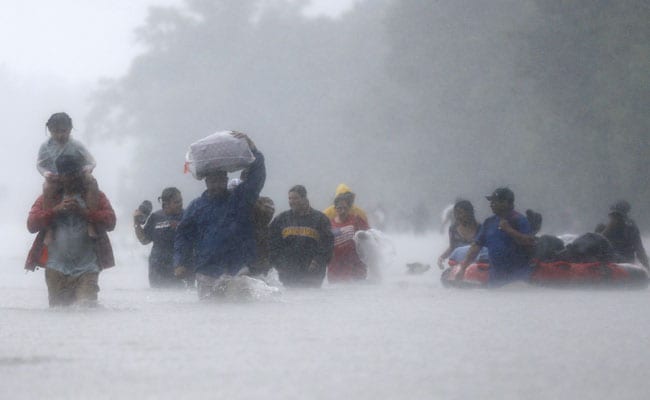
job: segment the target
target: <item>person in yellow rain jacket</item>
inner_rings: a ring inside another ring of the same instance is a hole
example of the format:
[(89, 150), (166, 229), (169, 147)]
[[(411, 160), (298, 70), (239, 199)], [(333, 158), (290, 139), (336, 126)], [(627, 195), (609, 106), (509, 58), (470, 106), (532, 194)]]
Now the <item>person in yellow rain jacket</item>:
[[(349, 212), (353, 216), (357, 216), (361, 218), (367, 225), (368, 219), (365, 211), (353, 204)], [(343, 193), (351, 193), (353, 196), (352, 200), (354, 204), (354, 194), (346, 184), (342, 183), (337, 186), (334, 198)], [(322, 212), (332, 221), (337, 215), (336, 210), (333, 204), (326, 209)]]

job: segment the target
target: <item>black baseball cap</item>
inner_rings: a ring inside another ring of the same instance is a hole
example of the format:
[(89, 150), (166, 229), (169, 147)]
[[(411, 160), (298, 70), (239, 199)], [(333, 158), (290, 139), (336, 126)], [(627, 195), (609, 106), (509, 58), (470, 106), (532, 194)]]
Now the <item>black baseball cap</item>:
[(514, 202), (515, 198), (514, 193), (510, 189), (506, 187), (501, 187), (503, 188), (498, 188), (490, 195), (485, 198), (490, 201), (496, 200), (499, 201), (505, 201)]

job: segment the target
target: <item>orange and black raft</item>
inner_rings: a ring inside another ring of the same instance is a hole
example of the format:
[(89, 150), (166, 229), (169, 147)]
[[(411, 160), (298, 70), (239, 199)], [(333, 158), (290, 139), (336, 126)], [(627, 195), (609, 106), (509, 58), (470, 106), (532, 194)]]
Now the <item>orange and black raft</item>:
[[(534, 268), (529, 282), (537, 285), (558, 287), (575, 286), (592, 286), (638, 288), (646, 288), (648, 284), (648, 273), (646, 269), (635, 264), (602, 262), (575, 263), (564, 261), (545, 262), (533, 261)], [(457, 279), (460, 269), (458, 264), (450, 260), (450, 266), (441, 274), (441, 281), (444, 286), (451, 287), (482, 287), (487, 285), (490, 265), (484, 262), (473, 263), (467, 267), (462, 278)]]

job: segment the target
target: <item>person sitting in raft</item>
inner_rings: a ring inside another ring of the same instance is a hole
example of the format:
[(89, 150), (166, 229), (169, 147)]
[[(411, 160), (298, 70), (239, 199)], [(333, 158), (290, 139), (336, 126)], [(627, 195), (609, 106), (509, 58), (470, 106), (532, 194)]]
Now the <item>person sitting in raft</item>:
[(442, 253), (438, 259), (438, 265), (442, 270), (444, 267), (444, 262), (456, 248), (463, 246), (471, 245), (480, 229), (481, 225), (476, 220), (474, 212), (474, 208), (471, 202), (467, 200), (458, 200), (453, 207), (453, 219), (454, 223), (448, 228), (449, 244), (447, 249)]
[(490, 202), (490, 206), (494, 214), (485, 220), (465, 259), (460, 265), (461, 270), (456, 279), (462, 279), (465, 269), (476, 257), (483, 246), (487, 247), (489, 256), (489, 286), (499, 286), (515, 280), (528, 280), (532, 271), (530, 263), (532, 247), (535, 241), (531, 233), (530, 225), (526, 217), (514, 210), (514, 193), (507, 187), (495, 189), (491, 195), (486, 197)]
[(327, 268), (327, 276), (330, 283), (354, 280), (362, 280), (366, 279), (367, 273), (367, 267), (361, 260), (357, 252), (355, 243), (354, 236), (357, 231), (364, 231), (369, 229), (368, 223), (359, 216), (351, 214), (351, 211), (354, 195), (348, 191), (337, 196), (334, 202), (337, 215), (332, 219), (330, 219), (332, 233), (334, 237), (334, 246), (332, 258)]
[[(356, 196), (346, 184), (342, 183), (337, 186), (335, 193), (335, 198), (344, 193), (350, 193), (352, 200), (352, 206), (350, 210), (350, 213), (355, 216), (358, 216), (362, 219), (368, 224), (368, 218), (364, 210), (354, 205), (354, 203)], [(327, 217), (327, 218), (331, 220), (336, 217), (337, 213), (334, 205), (332, 205), (323, 210), (323, 212)]]
[(617, 202), (610, 207), (609, 220), (607, 224), (600, 224), (596, 229), (596, 233), (603, 235), (611, 243), (614, 253), (621, 262), (630, 263), (634, 263), (636, 258), (646, 269), (650, 269), (647, 255), (642, 242), (639, 230), (634, 221), (628, 215), (631, 208), (630, 204), (626, 200), (622, 200)]

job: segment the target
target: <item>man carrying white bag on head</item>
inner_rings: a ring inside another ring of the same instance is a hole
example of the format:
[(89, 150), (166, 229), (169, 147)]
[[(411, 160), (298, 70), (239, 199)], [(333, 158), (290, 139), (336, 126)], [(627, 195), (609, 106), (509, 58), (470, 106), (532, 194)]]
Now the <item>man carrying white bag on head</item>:
[[(174, 244), (174, 257), (175, 275), (180, 276), (186, 274), (191, 262), (196, 276), (199, 299), (204, 300), (214, 297), (219, 280), (223, 276), (235, 276), (241, 270), (255, 260), (256, 253), (254, 231), (252, 220), (253, 207), (263, 187), (266, 175), (264, 157), (249, 137), (241, 132), (224, 131), (213, 134), (192, 144), (186, 156), (185, 169), (193, 174), (196, 179), (205, 179), (206, 190), (201, 196), (190, 203), (177, 229)], [(247, 168), (247, 178), (230, 192), (227, 188), (228, 180), (227, 173)]]
[(232, 172), (247, 168), (256, 159), (247, 141), (236, 135), (244, 135), (238, 132), (228, 131), (219, 131), (195, 142), (191, 144), (186, 156), (185, 169), (185, 173), (190, 172), (196, 179), (201, 180), (205, 178), (209, 172), (219, 171)]

